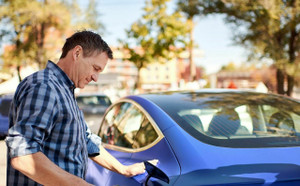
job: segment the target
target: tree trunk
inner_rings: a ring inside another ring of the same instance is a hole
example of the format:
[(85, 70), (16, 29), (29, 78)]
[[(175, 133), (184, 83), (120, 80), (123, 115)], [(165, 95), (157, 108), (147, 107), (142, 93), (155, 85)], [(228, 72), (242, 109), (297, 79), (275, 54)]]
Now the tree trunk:
[(276, 76), (277, 84), (277, 93), (280, 94), (284, 95), (285, 94), (284, 87), (284, 74), (282, 70), (277, 68)]
[(17, 71), (19, 82), (23, 81), (22, 80), (22, 78), (20, 72), (20, 68), (21, 68), (19, 64), (17, 67)]
[(40, 27), (38, 27), (36, 33), (37, 31), (36, 36), (38, 48), (36, 52), (37, 52), (37, 57), (36, 59), (39, 65), (40, 70), (41, 69), (45, 68), (46, 64), (46, 60), (45, 62), (43, 51), (44, 53), (44, 45), (45, 35), (46, 25), (45, 23), (41, 23)]
[(286, 85), (288, 85), (286, 93), (288, 96), (292, 96), (294, 84), (295, 82), (295, 80), (293, 76), (288, 75), (287, 78), (287, 80), (288, 84)]
[[(22, 77), (21, 76), (20, 71), (22, 64), (22, 63), (17, 61), (17, 67), (16, 65), (17, 73), (19, 81), (20, 83), (22, 81)], [(16, 48), (15, 52), (17, 52), (17, 54), (20, 50), (21, 46), (21, 42), (19, 38), (16, 40)], [(19, 34), (19, 32), (16, 32), (16, 34)]]
[(193, 42), (194, 44), (193, 32), (194, 28), (193, 30), (194, 25), (193, 20), (190, 20), (191, 24), (191, 28), (192, 27), (190, 31), (190, 39), (189, 54), (190, 70), (190, 78), (189, 78), (191, 82), (195, 80), (196, 78), (196, 71), (194, 62), (193, 57), (193, 49), (194, 45)]
[[(294, 65), (295, 63), (296, 57), (295, 53), (296, 49), (296, 44), (297, 38), (296, 25), (297, 25), (294, 20), (291, 25), (291, 34), (289, 42), (289, 63)], [(287, 89), (286, 93), (288, 96), (292, 96), (294, 84), (295, 82), (295, 77), (291, 75), (287, 75)]]
[(141, 88), (140, 77), (140, 70), (138, 70), (136, 81), (135, 88), (139, 90)]

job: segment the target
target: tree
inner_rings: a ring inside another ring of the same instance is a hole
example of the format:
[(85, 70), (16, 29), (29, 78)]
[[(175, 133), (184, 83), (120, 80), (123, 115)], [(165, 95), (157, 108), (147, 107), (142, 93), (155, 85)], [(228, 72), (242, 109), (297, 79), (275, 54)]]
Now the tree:
[[(25, 1), (21, 0), (2, 0), (0, 3), (0, 23), (2, 26), (0, 32), (1, 39), (5, 39), (11, 45), (3, 55), (4, 67), (16, 67), (20, 79), (21, 81), (20, 68), (29, 64), (38, 64), (39, 68), (44, 68), (48, 59), (53, 56), (58, 47), (57, 42), (61, 41), (64, 39), (66, 31), (71, 31), (75, 26), (81, 25), (87, 28), (97, 29), (101, 26), (97, 22), (90, 17), (86, 20), (85, 24), (76, 19), (70, 20), (73, 15), (82, 15), (76, 3), (61, 0), (29, 0)], [(91, 11), (95, 10), (91, 6), (95, 5), (94, 0), (91, 0), (88, 8)], [(89, 16), (88, 14), (82, 14), (84, 15)]]
[(190, 76), (189, 80), (191, 81), (195, 80), (196, 72), (196, 70), (193, 58), (193, 50), (195, 46), (194, 45), (194, 37), (193, 35), (195, 24), (194, 18), (200, 14), (199, 4), (198, 0), (178, 0), (177, 6), (178, 4), (178, 10), (184, 13), (184, 14), (187, 18), (187, 22), (190, 27), (189, 39), (189, 43), (188, 47), (189, 53), (190, 71)]
[[(66, 7), (62, 3), (55, 1), (36, 1), (32, 0), (28, 1), (16, 0), (6, 0), (1, 4), (0, 17), (1, 21), (5, 20), (9, 25), (8, 29), (12, 28), (12, 32), (6, 32), (10, 36), (10, 41), (13, 46), (8, 52), (3, 55), (5, 65), (11, 66), (12, 65), (16, 67), (19, 73), (21, 66), (28, 64), (35, 63), (39, 64), (40, 69), (44, 67), (46, 63), (47, 52), (45, 48), (45, 43), (46, 33), (53, 27), (59, 30), (63, 30), (68, 27), (70, 20), (70, 15)], [(6, 25), (3, 29), (7, 29)], [(19, 79), (21, 80), (20, 74)]]
[(86, 8), (82, 9), (79, 8), (76, 4), (72, 5), (72, 7), (76, 6), (76, 11), (73, 11), (74, 15), (77, 19), (74, 25), (72, 26), (76, 29), (88, 28), (93, 30), (101, 34), (104, 34), (105, 30), (105, 28), (103, 24), (101, 22), (99, 18), (101, 17), (101, 15), (97, 9), (98, 4), (96, 3), (100, 1), (93, 0), (89, 0), (87, 5)]
[(140, 69), (147, 67), (148, 63), (157, 62), (165, 63), (171, 59), (177, 57), (187, 44), (186, 41), (187, 34), (189, 31), (189, 27), (185, 23), (183, 16), (178, 12), (168, 14), (167, 9), (167, 3), (171, 0), (147, 0), (144, 9), (144, 15), (138, 20), (132, 24), (130, 29), (125, 31), (127, 36), (126, 40), (119, 40), (123, 48), (129, 54), (124, 58), (134, 63), (138, 70), (137, 82), (135, 88), (141, 89), (140, 78)]
[[(299, 40), (300, 32), (300, 0), (259, 0), (255, 1), (247, 0), (213, 0), (209, 1), (205, 0), (199, 0), (202, 14), (206, 15), (213, 14), (222, 14), (226, 16), (226, 21), (233, 26), (234, 36), (234, 41), (250, 49), (250, 57), (267, 58), (272, 59), (277, 70), (277, 92), (280, 94), (284, 94), (291, 95), (295, 81), (294, 79), (299, 69), (299, 54), (300, 44)], [(284, 88), (285, 81), (287, 84), (287, 89)]]
[(234, 62), (230, 62), (227, 64), (222, 66), (220, 70), (223, 71), (237, 71), (238, 69), (238, 68)]

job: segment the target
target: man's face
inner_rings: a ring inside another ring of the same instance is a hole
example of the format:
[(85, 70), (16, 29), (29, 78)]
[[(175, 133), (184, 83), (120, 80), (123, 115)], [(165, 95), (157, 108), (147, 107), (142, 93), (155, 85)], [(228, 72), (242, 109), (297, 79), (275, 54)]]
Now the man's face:
[(104, 52), (100, 52), (102, 53), (96, 53), (89, 57), (84, 57), (81, 55), (82, 56), (79, 60), (77, 64), (77, 80), (74, 82), (76, 87), (79, 88), (84, 88), (89, 82), (93, 81), (97, 82), (99, 73), (103, 71), (107, 63), (108, 59), (108, 57), (106, 53)]

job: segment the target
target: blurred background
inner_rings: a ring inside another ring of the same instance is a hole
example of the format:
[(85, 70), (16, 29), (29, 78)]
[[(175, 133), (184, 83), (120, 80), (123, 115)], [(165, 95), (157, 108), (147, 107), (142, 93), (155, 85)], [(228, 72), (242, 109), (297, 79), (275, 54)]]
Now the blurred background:
[(81, 0), (74, 1), (70, 0), (0, 0), (0, 37), (1, 41), (0, 76), (0, 94), (13, 93), (19, 81), (33, 72), (44, 68), (48, 59), (56, 62), (60, 56), (62, 46), (66, 38), (78, 30), (86, 29), (100, 33), (114, 51), (114, 59), (109, 62), (105, 70), (100, 76), (99, 81), (77, 92), (99, 92), (109, 95), (112, 101), (129, 94), (133, 94), (154, 91), (208, 88), (227, 88), (250, 89), (266, 92), (279, 93), (297, 98), (299, 93), (298, 86), (299, 75), (298, 71), (299, 61), (299, 32), (300, 28), (299, 19), (299, 0), (284, 0), (280, 1), (270, 0), (249, 1), (235, 0), (131, 0), (127, 1), (121, 0), (100, 1), (90, 0), (85, 1)]
[[(299, 70), (300, 54), (300, 0), (151, 0), (25, 0), (0, 0), (0, 95), (5, 96), (13, 94), (19, 82), (30, 74), (45, 67), (47, 60), (58, 61), (64, 41), (76, 31), (86, 29), (99, 33), (114, 51), (114, 59), (110, 60), (104, 72), (100, 74), (99, 80), (88, 85), (85, 89), (76, 90), (76, 94), (108, 96), (111, 102), (127, 95), (156, 91), (200, 89), (205, 88), (221, 88), (250, 89), (255, 91), (276, 93), (292, 97), (296, 99), (300, 97)], [(1, 167), (1, 176), (5, 171)], [(88, 98), (95, 101), (100, 99)]]

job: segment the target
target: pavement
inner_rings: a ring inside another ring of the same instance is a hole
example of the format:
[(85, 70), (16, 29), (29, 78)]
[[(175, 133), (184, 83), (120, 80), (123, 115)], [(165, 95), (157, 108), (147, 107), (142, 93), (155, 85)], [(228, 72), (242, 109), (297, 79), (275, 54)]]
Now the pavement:
[(0, 186), (6, 186), (6, 164), (7, 148), (4, 140), (0, 140)]

